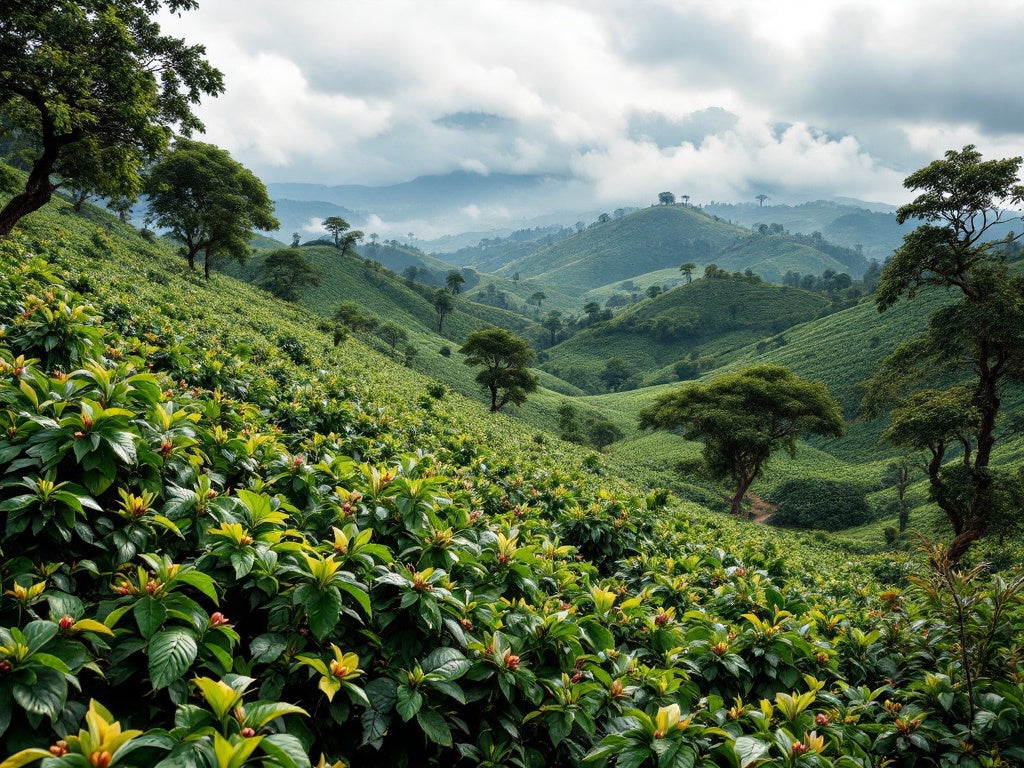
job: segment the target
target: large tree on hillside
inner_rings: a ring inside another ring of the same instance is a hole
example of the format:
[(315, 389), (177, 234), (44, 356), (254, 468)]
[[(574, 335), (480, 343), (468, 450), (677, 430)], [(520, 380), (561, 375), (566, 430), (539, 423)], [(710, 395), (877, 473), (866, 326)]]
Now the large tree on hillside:
[(297, 301), (306, 287), (320, 285), (320, 277), (316, 268), (299, 248), (291, 247), (274, 250), (267, 254), (262, 265), (258, 285), (278, 297), (286, 301)]
[(437, 313), (438, 320), (437, 327), (437, 332), (441, 333), (444, 320), (447, 315), (454, 307), (454, 303), (449, 293), (442, 289), (436, 289), (432, 297), (432, 303)]
[[(866, 404), (870, 413), (893, 407), (888, 437), (897, 445), (927, 451), (930, 496), (948, 517), (954, 534), (946, 555), (956, 564), (974, 542), (1014, 514), (1005, 491), (1014, 478), (990, 466), (1000, 412), (1002, 392), (1007, 382), (1024, 380), (1024, 276), (1010, 273), (1005, 260), (1004, 239), (994, 240), (992, 227), (1007, 217), (1006, 208), (1024, 203), (1024, 188), (1019, 179), (1022, 157), (984, 161), (973, 145), (955, 151), (908, 176), (903, 185), (919, 195), (897, 211), (897, 221), (919, 220), (924, 223), (908, 234), (883, 271), (876, 292), (876, 307), (884, 312), (904, 297), (912, 300), (922, 289), (938, 289), (954, 298), (930, 314), (924, 335), (898, 346), (869, 383)], [(950, 450), (956, 448), (957, 457), (947, 463)]]
[(518, 405), (525, 402), (527, 394), (536, 390), (538, 381), (528, 370), (528, 366), (534, 361), (535, 355), (525, 340), (502, 328), (490, 328), (469, 334), (459, 352), (466, 356), (465, 365), (482, 366), (475, 379), (490, 393), (490, 411), (496, 412), (509, 403)]
[(135, 197), (140, 185), (139, 166), (166, 149), (173, 127), (185, 135), (203, 127), (190, 108), (205, 94), (214, 96), (223, 90), (222, 74), (204, 59), (205, 48), (160, 33), (159, 25), (152, 20), (163, 8), (175, 12), (196, 8), (196, 0), (5, 0), (0, 15), (0, 110), (5, 118), (0, 124), (29, 138), (33, 144), (31, 166), (23, 191), (13, 196), (0, 212), (0, 237), (6, 237), (21, 217), (44, 206), (61, 185), (107, 196)]
[(179, 138), (170, 152), (151, 169), (144, 182), (143, 190), (148, 197), (149, 211), (147, 219), (159, 227), (168, 229), (173, 237), (182, 243), (182, 250), (190, 269), (195, 269), (195, 258), (201, 251), (204, 255), (204, 275), (209, 278), (212, 258), (222, 254), (244, 262), (249, 253), (249, 244), (256, 230), (276, 230), (280, 224), (273, 214), (274, 206), (263, 183), (250, 171), (236, 161), (224, 150), (210, 144)]
[(777, 365), (759, 365), (719, 377), (707, 384), (689, 384), (659, 396), (652, 406), (641, 411), (639, 420), (640, 428), (673, 430), (681, 428), (686, 439), (703, 441), (706, 466), (714, 477), (732, 480), (735, 488), (730, 503), (732, 514), (740, 513), (742, 500), (751, 484), (761, 473), (771, 455), (780, 449), (794, 455), (798, 437), (809, 434), (840, 436), (845, 428), (841, 408), (822, 383), (801, 379), (785, 367)]

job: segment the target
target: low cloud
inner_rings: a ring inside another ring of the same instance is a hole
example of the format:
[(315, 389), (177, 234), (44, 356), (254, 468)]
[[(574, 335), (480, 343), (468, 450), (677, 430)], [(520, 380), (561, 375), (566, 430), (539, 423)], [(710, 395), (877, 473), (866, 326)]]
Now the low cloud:
[(637, 205), (667, 188), (707, 200), (744, 200), (764, 191), (775, 199), (838, 195), (899, 202), (905, 174), (951, 148), (974, 142), (987, 157), (1023, 154), (1024, 131), (1012, 93), (1024, 65), (1024, 19), (1015, 0), (978, 0), (971, 4), (851, 0), (826, 3), (774, 0), (770, 12), (755, 12), (746, 0), (691, 1), (647, 0), (502, 0), (424, 4), (400, 0), (340, 4), (321, 0), (252, 0), (243, 16), (231, 0), (204, 0), (198, 10), (162, 20), (167, 30), (206, 45), (210, 61), (225, 71), (227, 92), (198, 110), (208, 126), (208, 140), (223, 146), (266, 181), (381, 185), (460, 170), (491, 174), (546, 174), (577, 177), (572, 207)]

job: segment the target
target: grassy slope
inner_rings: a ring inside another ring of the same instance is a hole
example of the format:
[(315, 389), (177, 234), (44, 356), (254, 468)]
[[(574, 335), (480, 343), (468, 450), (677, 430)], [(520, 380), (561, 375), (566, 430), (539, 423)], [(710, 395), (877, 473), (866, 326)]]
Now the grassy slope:
[(602, 224), (595, 224), (575, 236), (559, 241), (505, 265), (497, 273), (508, 277), (518, 271), (524, 278), (533, 277), (557, 285), (567, 292), (574, 291), (583, 294), (586, 290), (655, 270), (679, 266), (683, 262), (700, 260), (687, 250), (686, 243), (705, 239), (714, 251), (749, 233), (716, 219), (696, 209), (682, 206), (657, 206), (638, 211)]
[[(438, 402), (427, 393), (436, 380), (427, 375), (436, 364), (472, 377), (472, 371), (453, 358), (420, 356), (415, 366), (429, 360), (424, 372), (408, 369), (354, 337), (334, 349), (327, 333), (316, 330), (319, 315), (309, 309), (283, 302), (237, 279), (215, 272), (208, 283), (197, 273), (189, 273), (180, 257), (164, 241), (146, 242), (131, 228), (90, 207), (78, 216), (60, 199), (43, 210), (24, 219), (17, 234), (33, 249), (49, 252), (59, 274), (80, 288), (101, 311), (125, 316), (140, 326), (153, 319), (178, 324), (184, 337), (215, 341), (227, 349), (242, 344), (259, 351), (290, 336), (350, 376), (363, 398), (378, 408), (382, 417), (421, 407), (427, 402), (438, 429), (457, 430), (482, 446), (506, 456), (528, 455), (530, 464), (545, 471), (575, 470), (597, 458), (595, 468), (587, 471), (615, 494), (643, 494), (649, 487), (666, 486), (676, 491), (676, 512), (690, 521), (698, 538), (706, 527), (718, 541), (724, 536), (757, 548), (760, 542), (771, 541), (797, 563), (841, 562), (847, 557), (845, 545), (829, 550), (810, 534), (770, 530), (712, 513), (704, 503), (715, 506), (716, 496), (699, 481), (666, 474), (642, 452), (614, 451), (598, 458), (591, 450), (561, 441), (541, 428), (555, 421), (555, 409), (566, 398), (546, 390), (539, 393), (513, 414), (489, 414), (483, 399), (449, 392)], [(104, 246), (89, 242), (99, 232)], [(653, 439), (672, 438), (662, 434)]]
[[(820, 294), (742, 279), (698, 280), (627, 308), (612, 320), (582, 331), (546, 352), (542, 368), (593, 392), (601, 388), (597, 377), (610, 357), (620, 357), (646, 384), (675, 380), (670, 370), (659, 370), (693, 354), (715, 356), (718, 365), (742, 347), (776, 334), (790, 325), (813, 318), (828, 306), (827, 299)], [(665, 339), (644, 325), (660, 317), (673, 321), (687, 317), (693, 329)]]
[[(460, 363), (459, 355), (441, 356), (440, 347), (456, 345), (428, 330), (433, 310), (399, 309), (402, 301), (416, 307), (417, 294), (398, 280), (384, 280), (384, 287), (373, 282), (382, 279), (379, 271), (356, 259), (343, 295), (366, 303), (388, 318), (407, 321), (414, 342), (421, 348), (414, 367), (469, 395), (468, 401), (453, 393), (445, 398), (456, 405), (457, 418), (477, 425), (492, 436), (500, 423), (502, 435), (561, 460), (565, 449), (578, 461), (588, 451), (569, 447), (545, 433), (555, 424), (557, 407), (567, 401), (607, 417), (623, 429), (627, 439), (613, 446), (601, 461), (609, 477), (629, 478), (648, 485), (668, 485), (714, 505), (715, 495), (677, 476), (674, 468), (680, 458), (696, 456), (700, 448), (664, 433), (640, 435), (635, 427), (636, 412), (671, 385), (569, 400), (565, 397), (580, 394), (569, 386), (542, 374), (543, 389), (510, 417), (487, 415), (472, 378), (474, 371)], [(117, 295), (131, 291), (133, 300), (173, 314), (180, 300), (201, 302), (208, 308), (189, 321), (211, 333), (257, 345), (290, 334), (313, 346), (328, 344), (328, 335), (315, 331), (317, 316), (299, 307), (278, 302), (261, 292), (217, 273), (209, 284), (185, 272), (183, 264), (164, 243), (146, 243), (129, 228), (92, 209), (77, 217), (61, 202), (53, 210), (30, 217), (25, 229), (40, 239), (67, 238), (77, 250), (92, 253), (84, 268), (107, 307), (120, 305)], [(917, 332), (931, 303), (920, 300), (901, 303), (880, 317), (870, 302), (793, 328), (781, 334), (787, 344), (758, 353), (752, 345), (738, 351), (724, 370), (768, 360), (790, 365), (798, 374), (825, 381), (851, 414), (859, 401), (858, 383), (896, 343)], [(838, 441), (802, 446), (795, 460), (780, 458), (772, 463), (761, 490), (786, 477), (827, 474), (876, 482), (892, 452), (876, 440), (885, 422), (855, 421), (848, 435)], [(430, 381), (352, 339), (334, 352), (346, 368), (362, 378), (384, 398), (409, 405), (424, 397)], [(998, 462), (1017, 464), (1024, 460), (1024, 440), (1008, 439), (997, 450)], [(97, 229), (111, 233), (117, 246), (112, 255), (86, 243)], [(846, 533), (866, 542), (880, 543), (884, 522)], [(914, 519), (928, 520), (928, 532), (942, 533), (944, 523), (924, 508), (914, 511)], [(1006, 398), (1008, 409), (1021, 406), (1019, 391)], [(325, 248), (324, 258), (336, 259), (336, 251)], [(924, 490), (918, 485), (915, 498), (924, 500)], [(323, 299), (332, 307), (338, 294)]]

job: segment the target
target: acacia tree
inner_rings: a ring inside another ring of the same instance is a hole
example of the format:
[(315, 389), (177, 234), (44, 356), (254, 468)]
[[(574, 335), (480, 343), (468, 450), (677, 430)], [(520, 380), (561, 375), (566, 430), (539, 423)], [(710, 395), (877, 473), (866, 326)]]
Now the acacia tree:
[(731, 512), (739, 515), (742, 500), (751, 484), (761, 473), (771, 455), (781, 448), (791, 455), (795, 453), (797, 438), (809, 434), (840, 436), (845, 428), (841, 408), (823, 384), (798, 377), (785, 367), (777, 365), (760, 365), (722, 376), (707, 384), (689, 384), (659, 396), (652, 406), (640, 412), (639, 424), (642, 429), (682, 429), (685, 439), (702, 441), (705, 462), (712, 476), (733, 481), (735, 489), (730, 501)]
[(460, 354), (466, 355), (465, 365), (483, 366), (474, 379), (490, 392), (490, 411), (496, 412), (509, 403), (519, 405), (525, 402), (527, 394), (536, 391), (538, 380), (529, 372), (528, 367), (535, 359), (535, 355), (525, 340), (502, 328), (490, 328), (468, 334), (464, 344), (459, 350)]
[(305, 287), (320, 285), (320, 276), (315, 267), (298, 247), (290, 247), (272, 251), (266, 255), (258, 282), (259, 286), (286, 301), (297, 301)]
[(335, 247), (341, 248), (341, 239), (344, 233), (350, 229), (349, 223), (341, 217), (337, 216), (331, 216), (323, 221), (323, 226), (332, 237)]
[(195, 269), (195, 258), (201, 250), (204, 254), (204, 275), (209, 280), (212, 257), (226, 255), (241, 262), (246, 260), (254, 230), (276, 230), (280, 224), (273, 214), (274, 205), (264, 185), (254, 174), (232, 158), (226, 151), (210, 144), (179, 138), (170, 152), (152, 168), (144, 183), (144, 191), (148, 198), (149, 212), (146, 220), (168, 230), (181, 244), (190, 269)]
[(33, 160), (22, 192), (13, 196), (0, 213), (0, 237), (7, 237), (21, 217), (44, 206), (61, 185), (109, 197), (135, 197), (140, 187), (139, 167), (166, 149), (172, 126), (185, 136), (203, 127), (190, 108), (204, 95), (217, 95), (223, 90), (222, 74), (204, 60), (205, 47), (161, 34), (159, 26), (151, 19), (165, 8), (173, 13), (196, 8), (195, 0), (22, 0), (4, 3), (0, 21), (0, 110), (6, 115), (2, 126), (31, 138)]
[(679, 267), (679, 270), (684, 276), (686, 278), (687, 284), (690, 284), (692, 277), (692, 273), (696, 268), (696, 264), (692, 262), (686, 262)]
[[(886, 435), (897, 445), (929, 451), (927, 471), (931, 498), (948, 517), (954, 534), (945, 556), (957, 564), (972, 544), (1012, 513), (1003, 490), (1014, 480), (990, 466), (1000, 412), (1002, 392), (1007, 382), (1024, 380), (1024, 275), (1011, 275), (1005, 262), (1004, 238), (996, 240), (991, 228), (1006, 218), (1005, 209), (1024, 202), (1024, 187), (1018, 178), (1022, 157), (984, 161), (974, 145), (955, 151), (908, 176), (903, 186), (920, 194), (897, 211), (897, 221), (919, 220), (924, 222), (908, 235), (882, 272), (876, 292), (876, 307), (884, 312), (904, 297), (912, 300), (922, 289), (937, 288), (956, 297), (931, 313), (925, 334), (896, 348), (869, 383), (866, 403), (869, 414), (892, 406), (892, 423)], [(957, 462), (946, 462), (950, 446), (961, 449)], [(913, 389), (931, 383), (938, 388)]]

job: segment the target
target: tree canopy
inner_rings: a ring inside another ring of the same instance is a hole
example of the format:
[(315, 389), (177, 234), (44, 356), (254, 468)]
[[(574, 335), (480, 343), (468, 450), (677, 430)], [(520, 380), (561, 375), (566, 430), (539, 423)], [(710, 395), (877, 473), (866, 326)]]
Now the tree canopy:
[(289, 247), (268, 252), (264, 260), (258, 285), (285, 301), (297, 301), (305, 287), (320, 285), (320, 276), (315, 267), (299, 248)]
[(162, 34), (152, 18), (164, 9), (174, 12), (196, 8), (196, 0), (22, 0), (4, 3), (0, 24), (0, 110), (5, 118), (0, 125), (28, 137), (31, 148), (31, 168), (23, 189), (0, 212), (0, 237), (6, 237), (21, 217), (44, 206), (62, 185), (106, 196), (136, 197), (140, 186), (139, 167), (166, 149), (173, 128), (186, 136), (203, 127), (190, 108), (204, 95), (218, 95), (223, 89), (223, 75), (204, 59), (205, 47)]
[(474, 379), (490, 392), (490, 411), (495, 412), (510, 403), (519, 405), (525, 402), (527, 394), (536, 390), (538, 381), (527, 369), (536, 357), (525, 340), (502, 328), (490, 328), (469, 334), (459, 352), (466, 356), (465, 365), (483, 366)]
[(170, 152), (154, 166), (145, 181), (144, 188), (149, 204), (148, 220), (170, 231), (171, 235), (183, 244), (183, 251), (191, 269), (195, 269), (195, 257), (201, 250), (204, 254), (204, 273), (209, 278), (212, 257), (225, 255), (243, 262), (247, 257), (254, 230), (275, 230), (280, 224), (273, 214), (274, 206), (263, 183), (250, 171), (229, 156), (228, 152), (210, 144), (179, 138)]
[(742, 499), (752, 482), (759, 476), (771, 455), (781, 448), (793, 456), (798, 438), (807, 434), (840, 436), (845, 428), (841, 408), (822, 383), (801, 379), (786, 367), (777, 365), (758, 365), (720, 377), (707, 384), (689, 384), (659, 396), (651, 407), (640, 411), (640, 428), (670, 430), (681, 428), (687, 440), (700, 440), (704, 445), (704, 458), (711, 475), (721, 479), (731, 479), (736, 485), (730, 502), (732, 514), (740, 513)]
[[(1004, 238), (996, 240), (991, 228), (1007, 218), (1006, 208), (1024, 203), (1024, 187), (1018, 178), (1022, 157), (987, 161), (970, 145), (952, 151), (906, 178), (904, 186), (919, 193), (916, 198), (896, 211), (899, 224), (914, 219), (924, 222), (908, 235), (882, 272), (876, 292), (876, 307), (884, 312), (902, 298), (913, 299), (920, 290), (937, 286), (956, 297), (931, 313), (925, 334), (896, 348), (869, 383), (866, 404), (870, 413), (893, 407), (892, 425), (886, 434), (897, 445), (929, 451), (928, 475), (931, 498), (949, 518), (955, 534), (946, 555), (954, 563), (1008, 511), (999, 488), (1008, 480), (990, 464), (999, 417), (1002, 389), (1007, 381), (1024, 379), (1024, 276), (1010, 273), (1005, 261)], [(946, 464), (949, 446), (963, 450), (959, 461)]]

